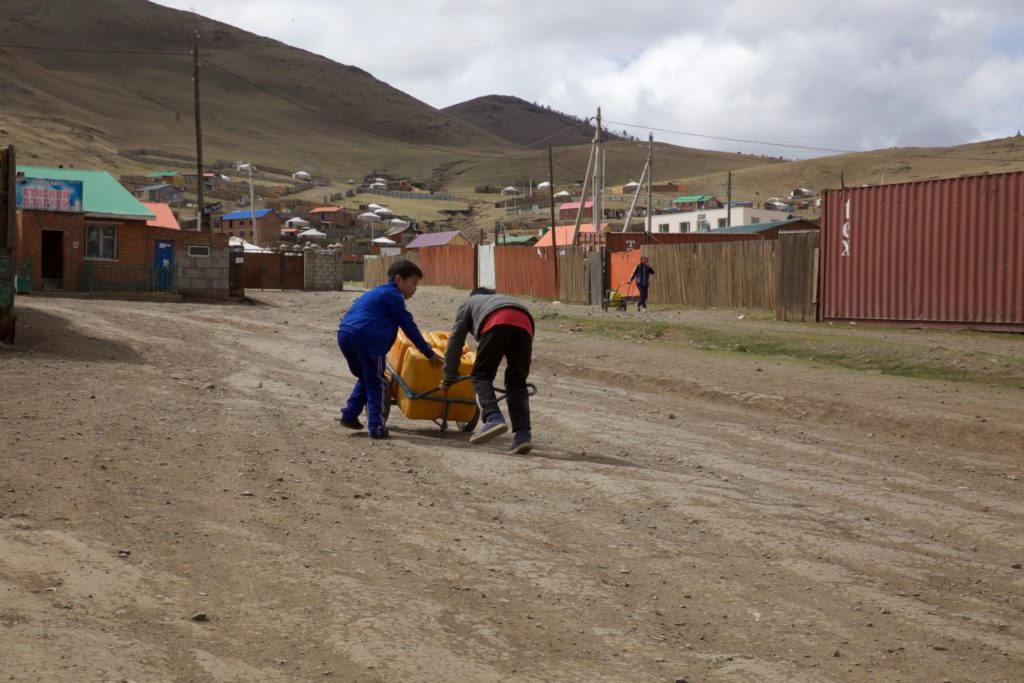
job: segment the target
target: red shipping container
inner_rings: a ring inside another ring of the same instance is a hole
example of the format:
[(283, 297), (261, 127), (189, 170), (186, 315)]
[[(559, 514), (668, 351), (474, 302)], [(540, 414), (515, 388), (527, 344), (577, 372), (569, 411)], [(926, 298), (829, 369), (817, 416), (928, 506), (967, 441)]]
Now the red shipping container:
[(821, 319), (826, 320), (895, 322), (983, 329), (1024, 330), (1024, 172), (1010, 173), (832, 190), (823, 194), (821, 245)]

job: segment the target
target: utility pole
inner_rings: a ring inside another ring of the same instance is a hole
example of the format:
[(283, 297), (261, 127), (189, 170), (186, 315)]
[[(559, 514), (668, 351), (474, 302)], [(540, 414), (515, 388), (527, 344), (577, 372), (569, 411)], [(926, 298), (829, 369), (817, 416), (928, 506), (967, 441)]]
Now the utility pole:
[(595, 184), (593, 215), (594, 226), (595, 232), (599, 232), (601, 223), (603, 219), (604, 168), (603, 157), (603, 150), (601, 134), (601, 110), (599, 106), (597, 109), (595, 138), (597, 147), (596, 150), (594, 178)]
[(553, 174), (553, 160), (552, 147), (550, 144), (548, 148), (549, 164), (549, 176), (548, 180), (549, 184), (550, 211), (553, 252), (554, 276), (554, 290), (557, 299), (559, 296), (558, 252), (557, 237), (557, 233), (555, 219), (555, 207), (554, 198), (555, 188)]
[(647, 167), (648, 172), (647, 195), (647, 217), (644, 243), (647, 242), (648, 235), (652, 232), (653, 210), (652, 190), (653, 178), (653, 132), (649, 132), (649, 147)]
[(731, 169), (728, 173), (727, 182), (727, 227), (731, 227), (732, 190), (732, 182)]
[(197, 157), (197, 227), (200, 232), (204, 232), (204, 189), (202, 141), (200, 104), (199, 58), (198, 47), (199, 36), (198, 31), (194, 26), (193, 31), (193, 66), (194, 72), (193, 76), (194, 88), (196, 141)]

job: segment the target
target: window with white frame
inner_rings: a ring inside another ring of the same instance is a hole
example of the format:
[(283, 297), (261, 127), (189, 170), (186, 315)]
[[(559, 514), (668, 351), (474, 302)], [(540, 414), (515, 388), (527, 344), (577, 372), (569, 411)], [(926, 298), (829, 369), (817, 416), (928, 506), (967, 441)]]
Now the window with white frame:
[(667, 223), (662, 223), (658, 225), (658, 228), (660, 233), (668, 233), (669, 231), (669, 224)]
[(211, 249), (210, 246), (204, 245), (189, 245), (187, 251), (189, 257), (210, 257), (211, 253)]
[(109, 224), (86, 224), (85, 228), (86, 238), (86, 245), (85, 254), (86, 258), (117, 260), (117, 226)]
[(681, 232), (685, 233), (690, 232), (690, 222), (686, 221), (685, 222), (681, 222), (680, 226)]
[(725, 218), (719, 218), (718, 221), (717, 227), (719, 228), (723, 228), (727, 227), (727, 219)]

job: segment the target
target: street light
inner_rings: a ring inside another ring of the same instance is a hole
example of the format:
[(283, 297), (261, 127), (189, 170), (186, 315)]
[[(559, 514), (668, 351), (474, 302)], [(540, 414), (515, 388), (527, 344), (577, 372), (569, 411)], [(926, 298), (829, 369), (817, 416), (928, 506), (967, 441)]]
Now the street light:
[(250, 190), (250, 199), (251, 219), (252, 235), (253, 243), (258, 245), (256, 238), (256, 222), (254, 196), (254, 190), (252, 178), (253, 164), (250, 162), (240, 166), (239, 169), (244, 168), (248, 170), (248, 179)]

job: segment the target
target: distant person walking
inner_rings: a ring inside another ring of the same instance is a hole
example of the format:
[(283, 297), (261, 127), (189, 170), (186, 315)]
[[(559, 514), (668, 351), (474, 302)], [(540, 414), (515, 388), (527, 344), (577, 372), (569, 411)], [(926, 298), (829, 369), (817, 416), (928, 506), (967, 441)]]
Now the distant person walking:
[(629, 280), (631, 283), (635, 281), (639, 292), (639, 299), (637, 303), (637, 310), (643, 309), (645, 312), (647, 309), (647, 299), (650, 283), (650, 279), (655, 273), (654, 269), (649, 265), (649, 258), (644, 254), (640, 259), (640, 263), (635, 268)]

